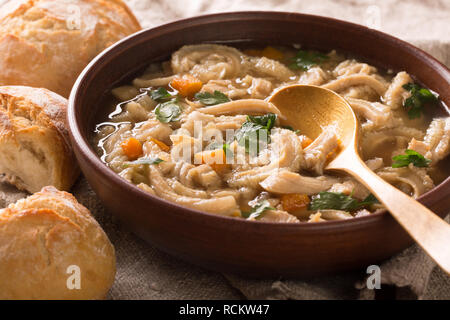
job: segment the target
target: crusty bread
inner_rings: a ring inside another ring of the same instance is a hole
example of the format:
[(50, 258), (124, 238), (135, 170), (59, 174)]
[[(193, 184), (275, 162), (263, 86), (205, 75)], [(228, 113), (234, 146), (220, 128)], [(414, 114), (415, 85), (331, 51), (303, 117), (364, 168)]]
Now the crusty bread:
[[(86, 208), (80, 204), (71, 194), (59, 191), (52, 187), (45, 187), (42, 191), (27, 198), (19, 201), (0, 211), (0, 299), (103, 299), (114, 282), (115, 274), (115, 254), (114, 249), (107, 236)], [(80, 290), (76, 288), (76, 280), (69, 278), (75, 274), (71, 266), (79, 269)]]
[(26, 190), (32, 193), (39, 191), (43, 186), (52, 185), (61, 190), (69, 190), (80, 173), (69, 140), (66, 122), (67, 104), (66, 99), (46, 89), (41, 89), (19, 86), (11, 86), (0, 88), (0, 179), (16, 185), (19, 189)]
[(124, 37), (137, 31), (141, 28), (138, 22), (126, 5), (120, 0), (12, 0), (0, 7), (0, 85), (22, 85), (46, 88), (68, 98), (72, 87), (77, 77), (83, 69), (98, 53)]

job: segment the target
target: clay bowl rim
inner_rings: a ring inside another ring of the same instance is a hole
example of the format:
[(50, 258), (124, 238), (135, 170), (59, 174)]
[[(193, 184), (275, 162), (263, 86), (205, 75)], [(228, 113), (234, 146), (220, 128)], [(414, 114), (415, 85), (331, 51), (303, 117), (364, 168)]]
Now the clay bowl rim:
[[(86, 78), (90, 77), (94, 78), (102, 61), (108, 57), (124, 55), (129, 47), (148, 40), (140, 39), (143, 34), (155, 32), (173, 32), (203, 22), (214, 22), (239, 21), (242, 17), (258, 20), (262, 18), (286, 19), (292, 16), (303, 19), (312, 19), (327, 23), (332, 23), (377, 37), (403, 47), (412, 54), (418, 56), (440, 72), (446, 74), (450, 86), (450, 70), (432, 56), (420, 49), (404, 41), (385, 33), (357, 24), (332, 18), (315, 15), (277, 11), (239, 11), (223, 13), (207, 14), (178, 20), (155, 27), (141, 30), (119, 41), (102, 52), (91, 61), (79, 76), (72, 89), (69, 99), (68, 116), (69, 132), (72, 140), (90, 167), (99, 171), (106, 180), (119, 185), (123, 189), (133, 194), (142, 200), (155, 202), (160, 208), (167, 207), (172, 208), (174, 213), (207, 219), (214, 220), (218, 223), (226, 223), (242, 227), (246, 224), (255, 228), (261, 228), (265, 227), (295, 231), (301, 230), (311, 232), (327, 229), (345, 230), (369, 224), (386, 217), (388, 212), (384, 210), (370, 215), (343, 220), (324, 221), (320, 223), (284, 223), (242, 219), (205, 212), (199, 210), (188, 208), (153, 195), (142, 190), (135, 185), (122, 178), (103, 163), (98, 155), (94, 152), (88, 139), (82, 132), (77, 109), (81, 87)], [(450, 176), (429, 191), (416, 199), (422, 203), (432, 202), (434, 198), (441, 198), (441, 194), (450, 194)]]

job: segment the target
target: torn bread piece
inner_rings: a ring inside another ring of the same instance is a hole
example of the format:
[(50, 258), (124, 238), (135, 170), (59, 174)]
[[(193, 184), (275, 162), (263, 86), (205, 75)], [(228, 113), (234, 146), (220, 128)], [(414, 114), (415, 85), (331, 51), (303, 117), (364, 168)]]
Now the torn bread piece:
[(14, 184), (17, 188), (33, 193), (48, 185), (52, 185), (61, 190), (69, 190), (79, 175), (79, 169), (72, 149), (69, 140), (66, 121), (67, 100), (60, 96), (48, 90), (21, 86), (0, 87), (0, 172), (1, 180)]

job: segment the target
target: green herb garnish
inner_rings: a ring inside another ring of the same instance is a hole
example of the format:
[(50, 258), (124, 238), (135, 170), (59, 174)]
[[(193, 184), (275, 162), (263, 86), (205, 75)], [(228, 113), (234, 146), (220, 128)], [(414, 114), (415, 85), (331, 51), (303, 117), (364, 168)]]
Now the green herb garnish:
[(138, 165), (149, 165), (158, 164), (164, 161), (163, 159), (157, 158), (151, 159), (153, 158), (142, 158), (137, 160), (125, 163), (123, 165), (124, 168), (127, 168), (131, 166)]
[(262, 126), (270, 132), (270, 130), (274, 127), (277, 117), (277, 115), (272, 113), (268, 113), (268, 114), (261, 116), (248, 116), (247, 121), (251, 121), (251, 122)]
[(395, 156), (392, 158), (394, 162), (392, 163), (392, 167), (394, 168), (407, 167), (411, 162), (414, 166), (419, 167), (428, 167), (428, 165), (432, 162), (419, 153), (413, 150), (407, 149), (403, 155), (399, 155)]
[(375, 204), (380, 204), (379, 200), (371, 193), (357, 205), (359, 205), (359, 207), (364, 207), (369, 206)]
[(269, 202), (267, 200), (261, 201), (263, 202), (258, 203), (252, 208), (250, 212), (241, 212), (241, 216), (248, 219), (254, 218), (255, 219), (260, 219), (265, 214), (267, 210), (275, 210), (275, 208), (271, 207)]
[(419, 118), (423, 112), (423, 109), (426, 104), (436, 104), (438, 101), (438, 97), (429, 90), (418, 85), (413, 83), (409, 83), (402, 86), (403, 88), (411, 93), (411, 96), (404, 101), (403, 105), (408, 111), (408, 115), (410, 119)]
[(266, 147), (269, 142), (270, 144), (270, 131), (274, 126), (277, 118), (277, 114), (269, 113), (263, 116), (247, 116), (247, 120), (235, 134), (234, 138), (241, 146), (245, 146), (246, 151), (254, 155), (258, 154), (261, 149)]
[(367, 197), (364, 200), (360, 201), (350, 196), (348, 196), (342, 193), (330, 192), (321, 192), (315, 197), (313, 197), (309, 207), (310, 210), (323, 210), (330, 209), (348, 211), (354, 211), (363, 207), (369, 206), (376, 203), (379, 203), (377, 199), (371, 194)]
[(167, 123), (177, 121), (179, 121), (181, 116), (181, 109), (179, 105), (177, 103), (176, 99), (171, 99), (173, 100), (158, 105), (155, 109), (155, 113), (158, 120), (163, 123)]
[(195, 94), (195, 98), (200, 101), (203, 105), (209, 106), (230, 102), (230, 99), (223, 93), (217, 90), (215, 90), (213, 94), (212, 94), (208, 92), (203, 92)]
[(158, 102), (163, 102), (171, 99), (172, 97), (172, 95), (164, 88), (162, 87), (158, 88), (159, 89), (149, 91), (148, 93), (152, 99)]
[(311, 67), (319, 64), (327, 60), (329, 60), (329, 56), (325, 54), (315, 51), (309, 51), (299, 50), (296, 55), (293, 59), (293, 62), (290, 66), (291, 69), (297, 70), (299, 69), (305, 71), (309, 70)]

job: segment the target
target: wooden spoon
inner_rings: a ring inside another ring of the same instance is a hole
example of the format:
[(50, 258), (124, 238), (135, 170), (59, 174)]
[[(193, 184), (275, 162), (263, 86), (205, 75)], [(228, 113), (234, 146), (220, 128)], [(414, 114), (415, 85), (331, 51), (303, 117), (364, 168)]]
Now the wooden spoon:
[(338, 138), (342, 142), (339, 154), (326, 166), (325, 170), (341, 170), (353, 176), (372, 192), (398, 222), (409, 234), (436, 262), (444, 271), (450, 274), (450, 226), (431, 211), (411, 197), (392, 186), (369, 169), (361, 159), (358, 152), (359, 132), (359, 122), (351, 107), (342, 97), (330, 90), (314, 86), (302, 85), (292, 85), (280, 89), (270, 97), (269, 102), (273, 103), (287, 119), (287, 124), (298, 130), (311, 138), (316, 138), (325, 126), (335, 124)]

